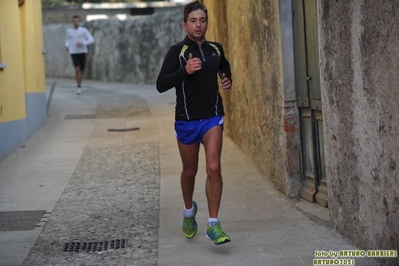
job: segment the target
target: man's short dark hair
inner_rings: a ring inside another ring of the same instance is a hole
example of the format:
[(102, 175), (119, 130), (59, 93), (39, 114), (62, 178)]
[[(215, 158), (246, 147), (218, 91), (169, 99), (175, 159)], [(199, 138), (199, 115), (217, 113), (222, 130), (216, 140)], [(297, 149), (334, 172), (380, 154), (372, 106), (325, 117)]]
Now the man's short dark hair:
[(75, 14), (72, 18), (72, 20), (77, 18), (78, 19), (80, 20), (80, 16), (76, 15)]
[(189, 14), (194, 11), (199, 10), (200, 10), (204, 11), (206, 15), (206, 19), (208, 20), (208, 15), (207, 10), (205, 6), (206, 5), (204, 5), (198, 1), (194, 1), (185, 5), (183, 11), (183, 19), (184, 23), (186, 23), (188, 19)]

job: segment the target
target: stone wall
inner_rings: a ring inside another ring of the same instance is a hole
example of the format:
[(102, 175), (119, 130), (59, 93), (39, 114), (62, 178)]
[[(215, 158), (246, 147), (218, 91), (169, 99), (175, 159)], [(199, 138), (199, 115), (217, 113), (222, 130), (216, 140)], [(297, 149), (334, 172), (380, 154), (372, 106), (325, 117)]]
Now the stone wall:
[(142, 2), (137, 5), (133, 3), (132, 4), (124, 3), (115, 3), (93, 4), (84, 4), (87, 6), (77, 5), (54, 7), (43, 7), (42, 12), (42, 16), (43, 24), (55, 24), (70, 23), (73, 16), (76, 15), (80, 16), (83, 21), (88, 21), (95, 17), (104, 17), (112, 19), (118, 18), (130, 18), (133, 16), (147, 15), (155, 13), (159, 13), (173, 11), (182, 9), (181, 4), (177, 3), (161, 2), (156, 2), (146, 3)]
[(398, 169), (399, 157), (399, 108), (398, 104), (399, 94), (399, 49), (399, 1), (325, 1), (319, 0), (321, 67), (323, 95), (323, 109), (325, 129), (325, 145), (331, 219), (334, 226), (362, 247), (366, 249), (397, 249), (399, 245), (399, 173)]
[(98, 16), (105, 16), (109, 18), (116, 18), (117, 15), (129, 16), (129, 9), (126, 8), (122, 9), (114, 9), (116, 8), (104, 10), (100, 9), (84, 9), (79, 5), (74, 6), (58, 7), (43, 7), (43, 25), (66, 23), (71, 23), (73, 15), (79, 15), (83, 21), (86, 21), (89, 16), (97, 15)]
[[(71, 24), (53, 24), (49, 25), (43, 25), (43, 33), (45, 52), (45, 69), (47, 77), (62, 78), (74, 78), (74, 71), (71, 58), (64, 48), (66, 33), (67, 29), (71, 27)], [(90, 46), (89, 50), (93, 48)]]
[[(164, 57), (170, 45), (182, 40), (185, 35), (182, 25), (182, 13), (179, 9), (178, 11), (162, 12), (154, 15), (120, 21), (115, 19), (89, 21), (84, 24), (92, 34), (96, 42), (94, 45), (89, 46), (89, 51), (87, 59), (85, 74), (85, 78), (107, 81), (142, 83), (154, 84)], [(74, 78), (74, 71), (70, 57), (65, 50), (64, 45), (66, 29), (72, 26), (69, 24), (50, 24), (43, 27), (46, 56), (46, 75), (49, 77), (70, 78)]]

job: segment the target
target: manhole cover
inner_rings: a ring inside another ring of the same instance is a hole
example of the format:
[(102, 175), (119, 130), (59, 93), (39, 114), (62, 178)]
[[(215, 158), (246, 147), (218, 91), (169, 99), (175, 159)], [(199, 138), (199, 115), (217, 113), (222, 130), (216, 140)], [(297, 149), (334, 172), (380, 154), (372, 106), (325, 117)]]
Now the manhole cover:
[(118, 239), (114, 240), (104, 241), (99, 241), (85, 242), (75, 241), (63, 244), (61, 251), (66, 252), (78, 252), (87, 251), (85, 252), (94, 251), (99, 251), (113, 249), (117, 249), (126, 248), (127, 244), (127, 239)]
[(41, 210), (37, 211), (16, 211), (4, 212), (0, 212), (0, 231), (17, 231), (34, 230), (43, 217), (46, 212), (45, 210)]
[(119, 129), (108, 129), (108, 132), (122, 132), (135, 131), (140, 129), (137, 127), (135, 128)]
[(65, 115), (64, 119), (95, 119), (96, 117), (96, 115), (94, 114), (75, 114), (73, 115)]

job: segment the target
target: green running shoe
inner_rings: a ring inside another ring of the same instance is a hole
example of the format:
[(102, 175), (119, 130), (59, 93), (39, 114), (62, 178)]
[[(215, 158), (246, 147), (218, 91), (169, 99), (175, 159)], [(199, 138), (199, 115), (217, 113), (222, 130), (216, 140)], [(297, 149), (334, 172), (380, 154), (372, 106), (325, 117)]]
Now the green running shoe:
[(230, 242), (231, 241), (229, 236), (223, 231), (220, 224), (215, 224), (215, 225), (208, 227), (207, 231), (206, 236), (209, 240), (213, 240), (215, 245), (218, 245)]
[(190, 239), (194, 237), (196, 235), (198, 228), (195, 218), (197, 211), (197, 204), (194, 200), (193, 202), (194, 210), (194, 214), (192, 217), (188, 218), (184, 217), (183, 220), (183, 224), (182, 228), (184, 236), (188, 239)]

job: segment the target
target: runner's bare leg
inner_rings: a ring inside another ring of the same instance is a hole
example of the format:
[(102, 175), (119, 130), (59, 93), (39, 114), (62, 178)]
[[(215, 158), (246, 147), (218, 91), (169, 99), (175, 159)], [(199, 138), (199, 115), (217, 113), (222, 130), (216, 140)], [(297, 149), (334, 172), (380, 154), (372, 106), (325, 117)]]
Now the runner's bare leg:
[(200, 143), (189, 144), (191, 145), (186, 145), (178, 141), (177, 141), (180, 154), (182, 161), (183, 169), (181, 175), (181, 185), (183, 198), (186, 209), (192, 209), (192, 204), (195, 182), (195, 177), (197, 173), (198, 167), (198, 156), (200, 147)]
[(206, 133), (203, 138), (203, 142), (205, 150), (207, 179), (206, 182), (206, 194), (208, 202), (209, 216), (211, 218), (217, 218), (221, 200), (223, 186), (223, 182), (221, 172), (221, 162), (222, 140), (223, 126), (215, 126)]

